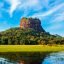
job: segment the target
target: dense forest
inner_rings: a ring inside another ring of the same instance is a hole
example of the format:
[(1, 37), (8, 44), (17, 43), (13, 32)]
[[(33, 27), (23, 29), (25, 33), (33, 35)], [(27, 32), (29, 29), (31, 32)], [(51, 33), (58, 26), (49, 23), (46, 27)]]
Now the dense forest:
[(64, 44), (64, 38), (58, 35), (51, 35), (50, 33), (46, 32), (38, 32), (32, 29), (22, 29), (18, 27), (14, 28), (12, 28), (2, 32), (0, 32), (0, 45), (51, 45), (60, 44)]

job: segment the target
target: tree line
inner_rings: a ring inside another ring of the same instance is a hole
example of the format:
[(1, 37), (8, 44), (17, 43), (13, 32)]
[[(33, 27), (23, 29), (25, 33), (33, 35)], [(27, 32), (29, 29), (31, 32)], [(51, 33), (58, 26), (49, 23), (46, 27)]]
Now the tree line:
[(8, 30), (1, 32), (0, 33), (0, 45), (40, 45), (38, 44), (43, 45), (49, 45), (60, 44), (64, 44), (64, 38), (58, 35), (52, 35), (47, 32), (38, 32), (32, 29), (22, 29), (18, 27), (19, 28), (12, 28)]

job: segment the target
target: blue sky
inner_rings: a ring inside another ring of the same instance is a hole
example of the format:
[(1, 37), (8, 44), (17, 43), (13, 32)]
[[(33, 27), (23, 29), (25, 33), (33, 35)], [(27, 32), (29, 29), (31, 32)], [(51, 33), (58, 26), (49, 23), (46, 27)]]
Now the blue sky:
[(12, 27), (16, 27), (19, 26), (20, 22), (20, 19), (23, 17), (31, 17), (35, 18), (36, 17), (40, 19), (42, 24), (42, 26), (46, 31), (51, 33), (52, 34), (58, 34), (62, 36), (64, 36), (64, 0), (0, 0), (0, 31), (2, 31), (8, 29)]

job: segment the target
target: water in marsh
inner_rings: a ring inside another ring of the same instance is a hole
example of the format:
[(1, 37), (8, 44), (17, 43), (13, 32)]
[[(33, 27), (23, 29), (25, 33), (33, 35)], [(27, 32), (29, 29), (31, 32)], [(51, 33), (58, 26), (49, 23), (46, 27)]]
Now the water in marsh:
[[(40, 59), (39, 57), (35, 58), (36, 56), (39, 56), (39, 55), (37, 55), (33, 57), (26, 56), (25, 58), (23, 55), (21, 54), (24, 57), (25, 60), (27, 60), (27, 62), (24, 63), (22, 61), (19, 63), (17, 62), (16, 61), (15, 62), (5, 58), (0, 57), (0, 64), (28, 64), (29, 63), (29, 64), (64, 64), (64, 52), (51, 53), (51, 54), (49, 54), (48, 55), (46, 54), (46, 56), (42, 62), (42, 63), (37, 63), (38, 60), (41, 61), (39, 60)], [(31, 58), (32, 61), (33, 63), (30, 63), (29, 60)], [(34, 60), (36, 60), (37, 59), (37, 61), (34, 62)], [(26, 59), (26, 58), (29, 58), (29, 59)], [(33, 60), (33, 59), (35, 59)], [(42, 53), (43, 54), (43, 53)], [(42, 57), (43, 57), (43, 56)], [(37, 59), (38, 58), (38, 59)], [(42, 59), (41, 59), (42, 60)], [(28, 62), (28, 63), (27, 62)]]
[(17, 62), (13, 62), (12, 60), (12, 62), (7, 59), (3, 58), (0, 57), (0, 64), (19, 64)]
[(64, 52), (60, 52), (56, 53), (52, 53), (48, 56), (46, 57), (42, 63), (43, 64), (64, 64)]

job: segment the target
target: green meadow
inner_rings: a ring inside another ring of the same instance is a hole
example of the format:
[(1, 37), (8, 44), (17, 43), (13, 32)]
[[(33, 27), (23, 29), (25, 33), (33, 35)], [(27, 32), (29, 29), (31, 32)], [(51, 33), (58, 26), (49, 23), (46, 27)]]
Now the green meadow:
[(45, 45), (0, 45), (0, 52), (53, 52), (60, 51), (64, 51), (64, 45), (57, 45), (53, 46)]

